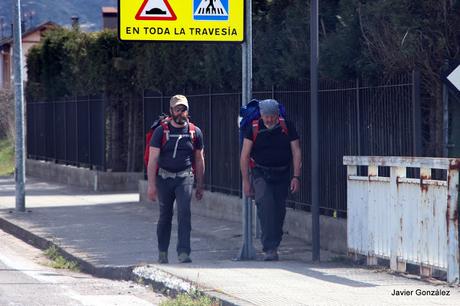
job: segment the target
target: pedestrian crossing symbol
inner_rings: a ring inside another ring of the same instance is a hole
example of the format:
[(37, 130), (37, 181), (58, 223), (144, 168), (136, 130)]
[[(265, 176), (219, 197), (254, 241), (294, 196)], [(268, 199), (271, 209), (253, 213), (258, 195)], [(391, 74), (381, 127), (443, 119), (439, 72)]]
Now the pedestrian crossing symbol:
[(217, 21), (228, 20), (229, 14), (229, 0), (194, 0), (194, 12), (193, 16), (194, 20), (205, 20), (210, 21), (215, 20)]
[(173, 10), (167, 0), (144, 0), (139, 10), (136, 15), (135, 19), (138, 20), (176, 20), (177, 18)]

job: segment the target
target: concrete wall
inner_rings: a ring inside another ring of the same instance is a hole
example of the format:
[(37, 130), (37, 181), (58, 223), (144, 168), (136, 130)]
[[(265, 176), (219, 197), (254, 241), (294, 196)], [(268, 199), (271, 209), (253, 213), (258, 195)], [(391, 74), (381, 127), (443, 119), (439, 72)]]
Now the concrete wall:
[(60, 183), (78, 186), (98, 191), (138, 191), (138, 181), (143, 178), (143, 173), (102, 172), (83, 168), (79, 168), (72, 166), (61, 165), (50, 162), (27, 159), (26, 162), (26, 175), (29, 176), (41, 178)]
[[(194, 198), (192, 204), (192, 211), (199, 215), (238, 222), (242, 222), (242, 202), (239, 197), (226, 195), (221, 193), (205, 192), (202, 201), (197, 202)], [(321, 248), (343, 254), (347, 254), (347, 226), (346, 219), (340, 219), (324, 216), (320, 216), (320, 240)], [(284, 231), (295, 237), (302, 239), (311, 244), (311, 235), (312, 229), (311, 214), (303, 211), (288, 209), (284, 225)], [(139, 193), (141, 202), (148, 201), (146, 196), (147, 188), (147, 183), (144, 179), (139, 182)]]

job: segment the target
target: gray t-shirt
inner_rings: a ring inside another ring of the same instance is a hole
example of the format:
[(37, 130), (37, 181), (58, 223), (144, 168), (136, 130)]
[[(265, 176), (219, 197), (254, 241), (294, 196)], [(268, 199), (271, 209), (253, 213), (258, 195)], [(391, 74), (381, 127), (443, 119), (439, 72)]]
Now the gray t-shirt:
[(179, 172), (191, 167), (194, 159), (194, 150), (200, 150), (204, 148), (202, 131), (195, 125), (195, 140), (193, 146), (190, 136), (188, 124), (182, 128), (176, 128), (169, 124), (169, 139), (162, 148), (163, 128), (162, 126), (157, 127), (154, 132), (151, 139), (150, 146), (162, 149), (161, 150), (159, 158), (159, 167), (171, 172)]

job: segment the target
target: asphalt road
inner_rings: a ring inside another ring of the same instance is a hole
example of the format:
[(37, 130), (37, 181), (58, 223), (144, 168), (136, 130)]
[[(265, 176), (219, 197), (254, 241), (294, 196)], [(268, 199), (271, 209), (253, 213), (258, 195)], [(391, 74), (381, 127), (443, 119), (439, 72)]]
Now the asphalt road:
[(166, 298), (155, 293), (148, 287), (125, 281), (115, 281), (97, 278), (84, 274), (50, 268), (48, 260), (41, 251), (0, 230), (0, 306), (35, 305), (57, 305), (61, 306), (72, 305), (157, 305)]

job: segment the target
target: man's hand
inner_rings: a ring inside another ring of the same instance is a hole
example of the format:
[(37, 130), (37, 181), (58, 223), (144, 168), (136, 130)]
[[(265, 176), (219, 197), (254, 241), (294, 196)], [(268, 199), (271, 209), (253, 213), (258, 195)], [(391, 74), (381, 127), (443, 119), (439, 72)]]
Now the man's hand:
[(157, 197), (157, 191), (156, 186), (151, 186), (149, 183), (148, 189), (147, 196), (148, 194), (148, 199), (152, 201), (156, 201)]
[(291, 180), (290, 189), (291, 193), (295, 193), (299, 191), (300, 187), (300, 180), (298, 178), (294, 177)]
[(254, 191), (251, 184), (248, 182), (243, 181), (243, 191), (247, 198), (248, 197), (254, 197)]
[(196, 189), (195, 196), (198, 201), (200, 201), (203, 197), (203, 187), (197, 187)]

